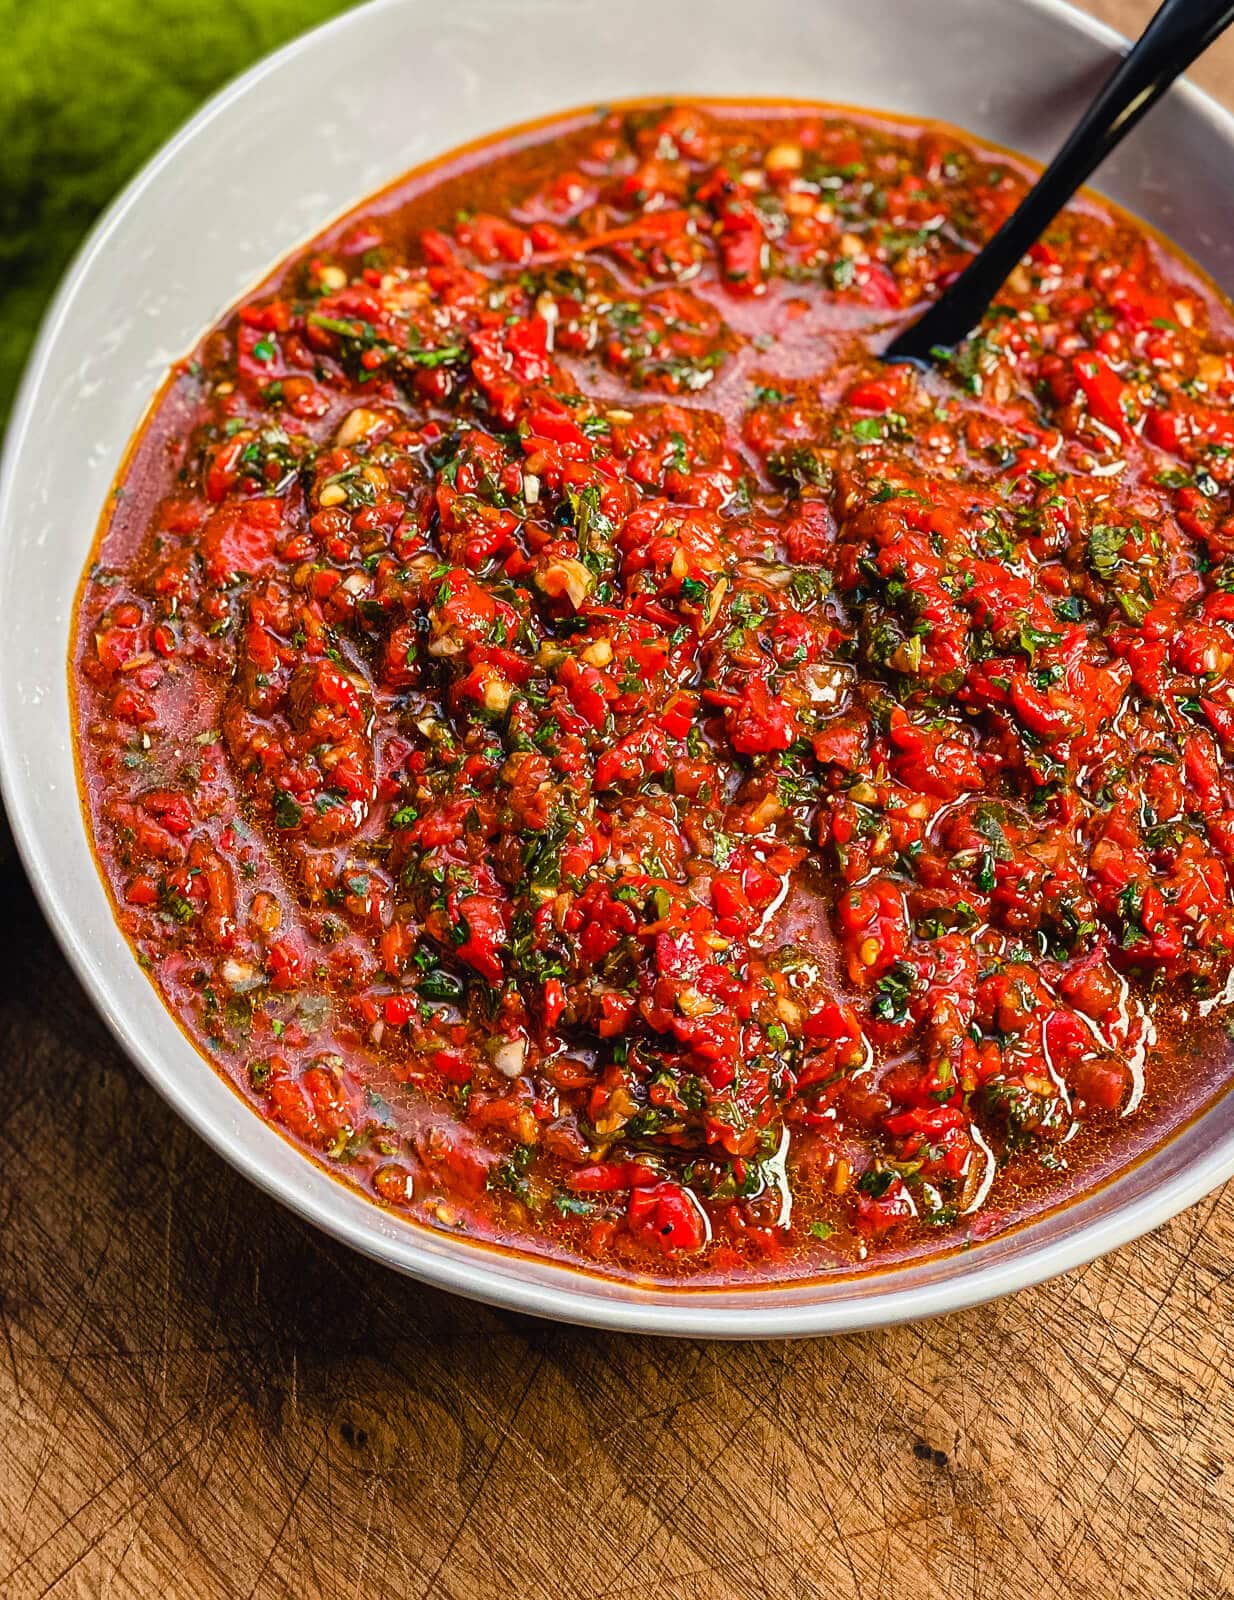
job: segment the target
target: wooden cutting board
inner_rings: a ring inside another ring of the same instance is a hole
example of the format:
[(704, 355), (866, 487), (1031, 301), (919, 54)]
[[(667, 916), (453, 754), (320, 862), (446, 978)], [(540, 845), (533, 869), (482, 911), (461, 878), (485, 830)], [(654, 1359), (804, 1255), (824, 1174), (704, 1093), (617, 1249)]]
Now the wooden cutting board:
[[(9, 848), (0, 850), (0, 1596), (173, 1597), (453, 1600), (1000, 1600), (1220, 1600), (1234, 1596), (1234, 1187), (1215, 1195), (1153, 1236), (1062, 1280), (984, 1309), (893, 1332), (795, 1344), (693, 1345), (581, 1332), (477, 1308), (409, 1283), (325, 1241), (245, 1184), (184, 1129), (115, 1049), (55, 950)], [(1196, 77), (1234, 102), (1234, 40), (1204, 61)], [(1132, 32), (1152, 9), (1141, 0), (1107, 0), (1092, 8)]]

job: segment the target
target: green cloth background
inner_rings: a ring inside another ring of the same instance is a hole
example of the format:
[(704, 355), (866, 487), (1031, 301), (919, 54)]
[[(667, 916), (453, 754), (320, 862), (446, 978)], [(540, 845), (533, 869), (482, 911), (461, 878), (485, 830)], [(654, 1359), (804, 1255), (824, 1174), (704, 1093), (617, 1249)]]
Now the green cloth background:
[(84, 234), (113, 195), (207, 96), (262, 55), (347, 6), (348, 0), (0, 0), (0, 433), (46, 303)]

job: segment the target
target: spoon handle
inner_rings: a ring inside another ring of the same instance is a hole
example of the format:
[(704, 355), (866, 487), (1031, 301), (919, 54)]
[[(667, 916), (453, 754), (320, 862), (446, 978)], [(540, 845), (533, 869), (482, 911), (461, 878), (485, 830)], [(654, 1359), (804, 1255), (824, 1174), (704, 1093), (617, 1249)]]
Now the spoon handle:
[(1179, 76), (1234, 19), (1234, 0), (1164, 0), (1137, 42), (1110, 77), (1034, 187), (975, 258), (924, 315), (899, 333), (884, 352), (884, 359), (928, 362), (936, 349), (950, 350), (973, 329), (1010, 273), (1074, 192)]

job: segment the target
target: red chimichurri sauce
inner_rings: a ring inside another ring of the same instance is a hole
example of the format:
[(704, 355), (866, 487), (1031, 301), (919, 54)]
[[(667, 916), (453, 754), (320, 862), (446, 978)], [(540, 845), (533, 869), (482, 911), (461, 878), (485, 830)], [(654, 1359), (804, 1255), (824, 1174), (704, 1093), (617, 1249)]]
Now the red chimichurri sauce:
[(123, 927), (177, 1018), (268, 1119), (371, 1195), (417, 1221), (624, 1273), (780, 1279), (886, 1260), (987, 1235), (1127, 1160), (1219, 1085), (1234, 928), (1234, 515), (1234, 345), (1225, 305), (1183, 262), (1123, 216), (1090, 200), (1071, 208), (1015, 272), (979, 333), (934, 373), (885, 368), (871, 355), (994, 229), (1025, 189), (1024, 168), (953, 133), (818, 108), (682, 107), (573, 115), (409, 179), (332, 228), (220, 323), (173, 375), (127, 465), (82, 594), (74, 662), (84, 789), (96, 845)]

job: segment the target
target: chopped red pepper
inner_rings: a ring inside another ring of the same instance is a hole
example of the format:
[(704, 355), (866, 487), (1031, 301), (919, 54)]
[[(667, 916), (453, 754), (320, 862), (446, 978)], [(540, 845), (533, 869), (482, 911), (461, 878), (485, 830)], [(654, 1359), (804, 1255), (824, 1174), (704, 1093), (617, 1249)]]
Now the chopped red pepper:
[(1002, 222), (1028, 182), (1017, 161), (952, 136), (819, 108), (723, 113), (690, 106), (588, 116), (448, 162), (289, 262), (209, 335), (155, 408), (83, 588), (74, 658), (79, 742), (90, 823), (122, 925), (190, 1034), (294, 1140), (410, 1220), (631, 1274), (706, 1281), (796, 1276), (973, 1238), (1043, 1204), (1181, 1117), (1224, 1042), (1234, 944), (1234, 406), (1228, 311), (1136, 223), (1095, 202), (1064, 212), (1012, 276), (977, 335), (927, 375), (877, 359), (890, 313), (916, 314)]

